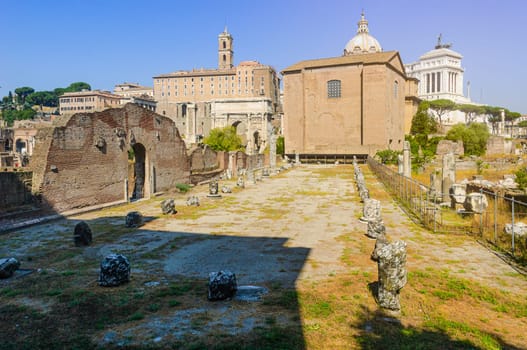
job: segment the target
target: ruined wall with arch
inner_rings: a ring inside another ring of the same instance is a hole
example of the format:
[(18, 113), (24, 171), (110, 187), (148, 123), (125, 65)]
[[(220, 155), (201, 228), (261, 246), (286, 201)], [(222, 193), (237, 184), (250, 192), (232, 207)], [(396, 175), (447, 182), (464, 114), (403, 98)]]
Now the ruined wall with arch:
[(30, 166), (33, 170), (33, 192), (41, 196), (50, 207), (59, 212), (74, 209), (130, 199), (130, 190), (129, 151), (136, 143), (144, 146), (145, 151), (144, 182), (143, 197), (148, 197), (155, 192), (174, 188), (177, 183), (189, 183), (190, 167), (185, 145), (173, 121), (167, 118), (132, 104), (128, 104), (121, 108), (109, 109), (102, 112), (92, 113), (79, 113), (61, 120), (53, 127), (40, 130), (36, 137), (37, 141)]

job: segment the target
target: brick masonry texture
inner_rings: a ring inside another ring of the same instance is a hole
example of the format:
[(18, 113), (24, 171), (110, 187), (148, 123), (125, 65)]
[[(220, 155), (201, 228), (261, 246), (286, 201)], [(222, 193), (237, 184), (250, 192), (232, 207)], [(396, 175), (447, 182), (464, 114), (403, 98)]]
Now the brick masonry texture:
[(0, 214), (5, 210), (19, 206), (32, 203), (31, 186), (31, 180), (32, 172), (0, 172)]
[(129, 171), (128, 150), (134, 145), (141, 144), (145, 149), (145, 198), (153, 193), (174, 188), (177, 183), (190, 183), (190, 163), (184, 143), (173, 121), (167, 118), (132, 104), (128, 104), (121, 108), (109, 109), (102, 112), (92, 113), (80, 113), (63, 119), (52, 128), (41, 130), (37, 136), (36, 148), (32, 158), (33, 180), (33, 192), (42, 196), (44, 202), (58, 212), (122, 200), (126, 198), (126, 183), (131, 181)]

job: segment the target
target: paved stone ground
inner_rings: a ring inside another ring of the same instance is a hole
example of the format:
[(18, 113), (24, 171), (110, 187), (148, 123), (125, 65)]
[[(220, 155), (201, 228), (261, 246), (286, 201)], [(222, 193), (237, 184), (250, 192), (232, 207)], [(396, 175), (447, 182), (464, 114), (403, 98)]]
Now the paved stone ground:
[[(161, 216), (159, 202), (169, 195), (156, 199), (74, 216), (67, 219), (23, 229), (0, 237), (0, 256), (22, 256), (41, 247), (53, 245), (55, 249), (71, 244), (72, 228), (78, 220), (87, 220), (94, 230), (94, 245), (84, 250), (84, 256), (99, 259), (112, 252), (123, 253), (131, 259), (132, 273), (152, 276), (152, 281), (178, 276), (206, 279), (209, 272), (227, 269), (235, 271), (240, 285), (258, 285), (268, 287), (277, 283), (284, 287), (293, 287), (300, 283), (325, 279), (329, 275), (345, 271), (347, 267), (342, 261), (344, 246), (339, 238), (351, 234), (364, 241), (366, 252), (371, 252), (374, 242), (363, 237), (367, 226), (358, 220), (362, 213), (362, 205), (359, 201), (351, 175), (352, 167), (345, 167), (341, 175), (324, 176), (324, 166), (300, 166), (247, 187), (218, 199), (206, 198), (208, 186), (195, 187), (192, 194), (200, 197), (202, 206), (196, 209), (187, 208), (185, 204), (186, 196), (176, 195), (176, 207), (181, 212), (174, 216)], [(493, 254), (470, 238), (462, 240), (444, 235), (435, 235), (415, 226), (392, 200), (387, 197), (382, 202), (382, 214), (390, 240), (403, 239), (408, 243), (409, 255), (420, 258), (407, 261), (410, 269), (444, 266), (457, 276), (475, 278), (485, 284), (516, 292), (527, 290), (527, 281), (517, 277), (513, 269)], [(193, 329), (185, 325), (194, 314), (204, 312), (200, 306), (171, 315), (153, 318), (134, 328), (117, 329), (99, 335), (100, 342), (117, 342), (132, 335), (157, 341), (168, 336), (177, 336)], [(206, 311), (212, 316), (211, 327), (222, 327), (227, 333), (248, 331), (262, 324), (255, 309), (247, 308), (235, 308), (221, 303), (210, 306)], [(144, 216), (153, 218), (140, 228), (113, 241), (101, 243), (108, 227), (123, 227), (124, 215), (131, 210), (139, 210)], [(382, 185), (370, 178), (368, 186), (382, 191)], [(366, 270), (376, 274), (377, 267), (373, 262)], [(159, 258), (148, 258), (146, 254), (158, 252)], [(99, 266), (93, 266), (95, 275)]]

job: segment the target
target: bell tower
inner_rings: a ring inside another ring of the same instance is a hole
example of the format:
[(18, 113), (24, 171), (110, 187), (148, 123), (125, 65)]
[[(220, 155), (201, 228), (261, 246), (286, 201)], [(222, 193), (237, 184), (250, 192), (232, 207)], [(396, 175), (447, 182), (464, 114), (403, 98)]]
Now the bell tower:
[(224, 30), (218, 37), (218, 67), (221, 71), (221, 69), (229, 69), (233, 67), (233, 38), (227, 30), (226, 26)]

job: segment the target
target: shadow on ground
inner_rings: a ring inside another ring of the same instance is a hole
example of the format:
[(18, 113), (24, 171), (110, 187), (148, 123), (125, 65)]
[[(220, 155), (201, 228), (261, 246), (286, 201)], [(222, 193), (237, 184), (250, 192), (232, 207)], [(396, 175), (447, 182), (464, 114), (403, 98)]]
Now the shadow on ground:
[[(0, 349), (97, 348), (150, 348), (212, 349), (219, 348), (301, 349), (305, 347), (295, 283), (308, 257), (309, 249), (300, 247), (286, 247), (286, 238), (228, 236), (149, 229), (149, 224), (156, 222), (155, 218), (147, 218), (145, 225), (135, 229), (125, 228), (124, 217), (113, 216), (87, 221), (93, 232), (93, 245), (82, 248), (73, 245), (73, 228), (80, 220), (61, 220), (0, 235), (1, 256), (13, 252), (12, 256), (22, 261), (22, 267), (33, 272), (2, 281), (0, 285), (0, 327), (9, 337), (3, 339)], [(269, 292), (256, 302), (235, 300), (215, 302), (207, 301), (207, 282), (210, 271), (230, 270), (237, 274), (238, 285), (254, 285), (266, 288)], [(112, 288), (98, 286), (97, 281), (100, 261), (109, 253), (121, 253), (129, 258), (132, 268), (132, 280), (127, 284)]]
[[(420, 349), (424, 350), (435, 349), (501, 349), (520, 350), (520, 349), (505, 342), (502, 338), (495, 334), (490, 335), (468, 327), (462, 324), (446, 320), (442, 322), (428, 322), (431, 324), (426, 329), (409, 326), (405, 327), (397, 318), (380, 309), (372, 312), (363, 306), (358, 316), (360, 320), (358, 324), (351, 325), (351, 327), (361, 329), (362, 333), (358, 339), (361, 349)], [(468, 340), (461, 340), (453, 339), (446, 330), (458, 332), (465, 336), (472, 334), (474, 336), (478, 337), (483, 340), (484, 346), (480, 347)]]

